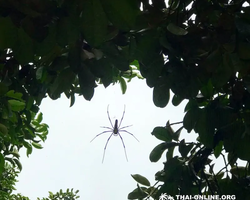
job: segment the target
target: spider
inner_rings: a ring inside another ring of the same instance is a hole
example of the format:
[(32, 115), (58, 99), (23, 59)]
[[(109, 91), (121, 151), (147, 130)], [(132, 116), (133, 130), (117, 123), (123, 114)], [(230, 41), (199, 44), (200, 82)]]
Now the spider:
[(114, 126), (113, 125), (110, 118), (109, 111), (109, 104), (107, 108), (107, 113), (109, 121), (110, 121), (111, 127), (101, 126), (101, 128), (105, 128), (110, 130), (108, 130), (104, 131), (96, 135), (90, 142), (91, 142), (97, 137), (105, 133), (109, 133), (110, 131), (111, 135), (108, 138), (104, 148), (103, 158), (102, 159), (102, 163), (103, 163), (105, 155), (105, 152), (109, 141), (112, 136), (112, 135), (117, 136), (119, 136), (121, 140), (123, 145), (126, 158), (127, 162), (128, 160), (125, 145), (122, 137), (120, 133), (123, 132), (125, 132), (131, 135), (132, 136), (139, 142), (139, 140), (131, 133), (123, 129), (126, 128), (133, 126), (131, 125), (125, 126), (120, 128), (122, 121), (124, 117), (125, 111), (125, 106), (124, 104), (124, 109), (122, 117), (120, 122), (118, 126), (118, 121), (116, 118)]

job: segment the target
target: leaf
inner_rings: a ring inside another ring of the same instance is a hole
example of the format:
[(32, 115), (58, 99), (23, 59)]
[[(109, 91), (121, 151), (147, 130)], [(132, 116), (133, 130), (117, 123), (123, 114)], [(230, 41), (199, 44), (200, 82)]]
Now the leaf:
[(117, 69), (121, 71), (125, 71), (129, 70), (129, 61), (126, 57), (122, 55), (122, 51), (121, 54), (115, 55), (116, 56), (110, 55), (108, 59)]
[(231, 59), (231, 55), (227, 53), (224, 53), (222, 57), (222, 63), (218, 64), (215, 71), (214, 70), (214, 75), (212, 77), (212, 84), (216, 87), (221, 87), (228, 82), (231, 76), (232, 76), (233, 70), (233, 64)]
[(110, 21), (121, 30), (127, 31), (131, 30), (134, 26), (136, 21), (136, 18), (140, 11), (137, 5), (136, 1), (132, 0), (118, 0), (120, 1), (112, 0), (101, 0), (104, 10), (109, 20)]
[(50, 88), (50, 96), (52, 99), (56, 99), (59, 98), (61, 93), (70, 89), (72, 84), (76, 77), (75, 73), (70, 69), (72, 68), (67, 68), (60, 72), (60, 74), (56, 77), (54, 82)]
[(149, 157), (151, 162), (156, 162), (161, 158), (162, 154), (166, 149), (177, 146), (178, 144), (179, 143), (171, 142), (167, 142), (162, 143), (156, 146), (151, 152)]
[(35, 120), (31, 120), (33, 121), (31, 123), (35, 126), (39, 127), (40, 125), (40, 123)]
[(146, 177), (145, 179), (145, 177), (138, 174), (133, 174), (135, 175), (131, 175), (137, 182), (141, 184), (146, 186), (150, 186), (150, 183)]
[(154, 103), (157, 107), (161, 107), (162, 108), (166, 106), (168, 104), (170, 96), (169, 89), (169, 87), (165, 85), (161, 85), (163, 86), (155, 86), (153, 90), (153, 99)]
[(206, 69), (210, 72), (212, 72), (216, 70), (218, 65), (220, 65), (222, 61), (222, 53), (220, 48), (218, 48), (216, 49), (208, 55), (205, 62), (206, 62), (206, 67), (207, 65)]
[(104, 11), (101, 3), (100, 0), (86, 0), (88, 1), (83, 1), (83, 10), (81, 14), (81, 21), (82, 31), (87, 42), (94, 47), (98, 47), (105, 40), (107, 33), (107, 27), (108, 23), (106, 15)]
[(48, 31), (48, 34), (46, 38), (41, 42), (35, 41), (35, 49), (36, 55), (42, 56), (44, 55), (48, 55), (49, 52), (53, 51), (56, 45), (56, 41), (57, 25), (55, 22), (54, 24), (50, 24), (50, 26), (45, 28), (49, 28), (44, 32)]
[(157, 83), (159, 87), (158, 81), (164, 67), (164, 59), (162, 55), (158, 50), (162, 48), (161, 47), (158, 40), (156, 34), (158, 34), (154, 31), (152, 30), (147, 33), (148, 34), (142, 35), (140, 38), (139, 36), (136, 44), (137, 44), (135, 52), (135, 55), (137, 59), (140, 64), (140, 72), (142, 76), (146, 78), (147, 84), (149, 87), (153, 87), (157, 85)]
[(122, 92), (122, 94), (125, 94), (127, 87), (126, 80), (125, 82), (124, 78), (120, 77), (118, 78), (119, 80)]
[(127, 198), (130, 199), (142, 199), (146, 197), (147, 197), (147, 193), (143, 192), (142, 189), (146, 190), (148, 188), (142, 187), (140, 189), (136, 188), (136, 189), (129, 193)]
[(75, 101), (75, 97), (74, 93), (71, 93), (70, 96), (70, 107), (72, 107), (74, 105)]
[[(56, 35), (56, 41), (61, 47), (65, 47), (65, 46), (70, 44), (74, 44), (78, 38), (80, 33), (79, 21), (79, 17), (77, 16), (76, 18), (75, 14), (71, 14), (71, 16), (60, 16), (56, 24), (56, 30), (53, 30), (53, 34), (55, 31)], [(52, 42), (54, 42), (53, 39), (52, 37)]]
[(27, 101), (26, 104), (26, 109), (29, 110), (30, 110), (33, 105), (34, 101), (34, 97), (30, 96), (29, 96)]
[(24, 95), (21, 93), (13, 91), (15, 90), (11, 90), (7, 92), (6, 95), (8, 97), (22, 101), (23, 101), (22, 96)]
[(181, 132), (183, 128), (183, 126), (179, 128), (176, 132), (172, 134), (172, 139), (176, 141), (179, 141), (179, 137)]
[(1, 96), (5, 95), (8, 91), (8, 87), (2, 82), (0, 82), (0, 96)]
[(168, 23), (167, 30), (170, 31), (172, 34), (182, 36), (187, 34), (189, 32), (184, 29), (180, 27), (175, 25), (176, 24), (171, 23), (169, 25)]
[(235, 166), (231, 168), (230, 171), (233, 175), (239, 178), (242, 178), (247, 176), (248, 174), (249, 176), (248, 169), (246, 167), (240, 166)]
[(91, 100), (93, 96), (94, 92), (94, 87), (96, 87), (95, 80), (95, 78), (88, 68), (84, 64), (81, 69), (78, 75), (79, 77), (79, 81), (81, 92), (85, 99), (87, 100)]
[(32, 152), (32, 147), (28, 142), (24, 141), (23, 144), (26, 148), (27, 149), (26, 154), (28, 158), (29, 156)]
[(85, 59), (80, 57), (82, 56), (83, 58), (86, 54), (84, 53), (88, 51), (84, 50), (82, 50), (82, 45), (81, 47), (82, 43), (81, 45), (78, 41), (74, 46), (73, 44), (69, 50), (68, 57), (68, 63), (73, 72), (77, 73), (77, 70), (78, 72), (80, 65), (81, 67), (81, 59)]
[(173, 158), (173, 154), (175, 146), (168, 148), (167, 154), (166, 155), (167, 161), (168, 161)]
[(198, 116), (196, 116), (198, 119), (195, 125), (195, 127), (194, 129), (199, 135), (200, 142), (204, 144), (207, 148), (211, 148), (212, 150), (214, 143), (214, 133), (215, 129), (214, 124), (215, 124), (214, 120), (215, 118), (215, 114), (213, 109), (211, 105), (210, 107), (206, 107), (205, 109), (202, 109)]
[(221, 140), (217, 145), (214, 150), (214, 155), (217, 159), (219, 157), (223, 148), (223, 143)]
[(178, 106), (184, 99), (181, 97), (175, 94), (172, 99), (172, 103), (174, 106)]
[(0, 132), (3, 136), (8, 134), (8, 130), (6, 126), (5, 125), (0, 123)]
[[(155, 54), (155, 51), (154, 54), (150, 60), (150, 61), (145, 60), (145, 62), (143, 61), (141, 62), (145, 63), (139, 66), (141, 66), (140, 71), (142, 75), (146, 78), (146, 82), (149, 87), (165, 87), (167, 88), (165, 84), (161, 86), (157, 85), (159, 78), (160, 77), (161, 77), (162, 70), (164, 66), (164, 61), (163, 56), (159, 54)], [(169, 95), (165, 92), (167, 92), (166, 90), (163, 94), (164, 96)], [(154, 51), (155, 50), (151, 49), (152, 50)]]
[(196, 100), (191, 100), (193, 99), (189, 100), (185, 107), (184, 111), (186, 112), (192, 109), (198, 109), (198, 105)]
[(164, 127), (155, 127), (152, 133), (150, 134), (154, 135), (157, 139), (164, 141), (169, 142), (172, 140), (172, 136), (170, 131)]
[(139, 68), (139, 64), (138, 60), (135, 60), (129, 64), (132, 65), (136, 67), (138, 70)]
[(211, 98), (213, 94), (213, 86), (211, 80), (210, 78), (209, 80), (206, 85), (205, 83), (201, 89), (201, 92), (203, 96), (207, 98)]
[(166, 162), (164, 167), (165, 175), (165, 181), (171, 181), (169, 180), (173, 181), (173, 184), (177, 184), (176, 181), (176, 180), (179, 181), (178, 179), (182, 178), (183, 174), (182, 175), (183, 171), (183, 164), (181, 160), (176, 156), (174, 158), (170, 159)]
[[(53, 59), (53, 61), (49, 67), (49, 70), (55, 71), (59, 73), (64, 70), (68, 68), (69, 64), (69, 58), (65, 56), (57, 56), (57, 57)], [(70, 49), (69, 52), (70, 54)]]
[(0, 175), (1, 177), (4, 170), (4, 167), (5, 161), (4, 157), (2, 153), (0, 153)]
[(171, 126), (169, 120), (168, 120), (166, 124), (166, 128), (172, 137), (174, 135), (174, 131)]
[(38, 149), (42, 149), (43, 147), (42, 148), (41, 144), (34, 142), (32, 142), (32, 146)]
[(179, 148), (179, 152), (180, 152), (182, 157), (186, 158), (188, 154), (193, 147), (195, 145), (191, 144), (188, 144), (190, 145), (185, 144), (185, 140), (183, 139), (180, 143)]
[(19, 28), (18, 31), (18, 39), (17, 43), (13, 47), (13, 52), (17, 60), (22, 64), (26, 64), (33, 61), (34, 59), (34, 43), (32, 39), (26, 34), (22, 28)]
[(10, 162), (14, 167), (16, 164), (13, 159), (14, 158), (6, 157), (5, 156), (5, 161), (6, 161)]
[(11, 106), (11, 110), (14, 111), (20, 111), (24, 109), (25, 107), (25, 103), (17, 100), (8, 100), (9, 105)]
[(188, 133), (190, 133), (195, 126), (198, 120), (200, 113), (200, 109), (198, 108), (192, 108), (194, 109), (190, 109), (186, 114), (184, 117), (183, 121), (183, 125), (186, 130), (187, 128)]
[(12, 22), (11, 18), (9, 17), (0, 17), (0, 25), (1, 23), (0, 30), (0, 42), (1, 40), (0, 47), (2, 49), (6, 49), (12, 47), (13, 47), (16, 42), (18, 37), (17, 38), (17, 33), (18, 29), (17, 28)]
[(36, 118), (36, 121), (39, 123), (41, 123), (43, 119), (43, 113), (39, 113)]
[(14, 151), (8, 153), (14, 156), (14, 157), (19, 158), (20, 156), (17, 150), (15, 151)]
[(38, 80), (42, 79), (44, 68), (45, 67), (39, 67), (36, 72), (36, 79)]
[(224, 174), (224, 172), (222, 170), (221, 172), (216, 174), (216, 179), (219, 180), (223, 178)]
[(113, 81), (113, 76), (114, 70), (112, 65), (108, 59), (103, 58), (99, 60), (92, 60), (87, 63), (89, 69), (93, 75), (99, 78), (101, 78), (101, 82), (102, 82), (105, 88), (109, 86)]
[(164, 143), (162, 143), (156, 146), (151, 152), (149, 157), (151, 162), (157, 162), (161, 157), (163, 152), (167, 149), (165, 141)]
[(47, 131), (47, 126), (40, 126), (36, 128), (35, 131), (39, 133), (43, 133), (41, 132)]
[(20, 161), (17, 159), (15, 158), (13, 159), (15, 163), (20, 171), (22, 170), (22, 165)]
[(180, 3), (180, 0), (169, 0), (168, 3), (169, 6), (171, 10), (176, 10), (178, 7)]

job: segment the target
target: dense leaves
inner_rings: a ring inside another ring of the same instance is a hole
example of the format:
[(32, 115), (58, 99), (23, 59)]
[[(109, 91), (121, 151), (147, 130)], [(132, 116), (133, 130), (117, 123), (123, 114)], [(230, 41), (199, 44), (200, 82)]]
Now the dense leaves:
[[(48, 125), (42, 123), (42, 115), (37, 113), (44, 98), (58, 99), (64, 93), (70, 100), (70, 107), (75, 103), (75, 95), (81, 95), (87, 100), (91, 100), (99, 83), (106, 87), (114, 83), (120, 83), (123, 94), (127, 90), (126, 80), (131, 81), (134, 77), (145, 78), (148, 86), (153, 88), (153, 103), (159, 107), (166, 107), (170, 98), (170, 90), (174, 93), (172, 100), (173, 105), (177, 106), (185, 99), (187, 103), (182, 126), (174, 132), (169, 122), (164, 126), (155, 128), (151, 134), (162, 141), (150, 154), (150, 161), (157, 162), (166, 151), (166, 159), (163, 170), (156, 173), (156, 180), (162, 183), (158, 188), (148, 185), (144, 187), (139, 186), (129, 195), (129, 199), (141, 199), (149, 196), (158, 200), (160, 193), (177, 194), (237, 194), (238, 199), (249, 199), (248, 165), (238, 167), (237, 160), (249, 161), (250, 89), (249, 63), (250, 57), (250, 15), (249, 2), (241, 0), (219, 1), (206, 0), (202, 1), (180, 0), (170, 0), (167, 4), (162, 0), (149, 1), (145, 0), (82, 0), (8, 1), (0, 0), (0, 149), (0, 178), (4, 171), (6, 162), (21, 169), (18, 151), (25, 146), (28, 155), (32, 153), (33, 148), (42, 148), (39, 140), (46, 141)], [(197, 141), (179, 140), (180, 132), (185, 129), (189, 133), (194, 131), (197, 135)], [(213, 169), (212, 154), (217, 158), (223, 157), (225, 167), (218, 172)], [(136, 182), (145, 184), (142, 177), (135, 175)], [(180, 154), (174, 157), (174, 150), (178, 150)], [(236, 174), (237, 170), (242, 173)]]
[[(49, 192), (49, 196), (47, 197), (41, 198), (37, 198), (37, 200), (75, 200), (80, 198), (81, 197), (76, 194), (80, 191), (76, 190), (78, 191), (73, 191), (73, 189), (69, 190), (68, 188), (65, 192), (61, 190), (60, 191), (55, 193)], [(29, 198), (24, 196), (20, 194), (13, 194), (8, 197), (8, 200), (30, 200)]]
[[(249, 195), (249, 187), (247, 179), (249, 168), (249, 134), (249, 58), (249, 38), (250, 14), (249, 4), (243, 5), (244, 1), (170, 1), (168, 6), (153, 0), (151, 5), (144, 1), (142, 10), (148, 12), (155, 17), (153, 25), (148, 32), (144, 32), (142, 39), (151, 36), (152, 40), (145, 40), (144, 45), (148, 44), (154, 52), (160, 52), (165, 59), (164, 66), (152, 80), (152, 74), (147, 72), (150, 68), (152, 59), (146, 60), (141, 52), (136, 58), (140, 61), (141, 72), (150, 87), (154, 87), (153, 100), (156, 106), (162, 107), (166, 106), (169, 100), (169, 88), (174, 94), (172, 102), (176, 107), (184, 99), (188, 100), (183, 121), (183, 127), (189, 132), (194, 132), (198, 133), (196, 142), (187, 142), (183, 140), (174, 142), (165, 127), (156, 127), (152, 133), (155, 137), (165, 142), (161, 143), (154, 148), (150, 155), (150, 160), (154, 162), (158, 161), (166, 151), (166, 160), (163, 170), (156, 173), (156, 180), (159, 186), (154, 193), (147, 193), (148, 188), (140, 188), (154, 199), (158, 199), (161, 193), (165, 193), (173, 195), (180, 194), (234, 194), (239, 198), (247, 199)], [(213, 167), (216, 163), (213, 159), (213, 154), (216, 158), (223, 157), (225, 166), (217, 173)], [(247, 165), (241, 167), (236, 163), (238, 159), (247, 161)], [(174, 157), (172, 150), (178, 146), (179, 155)], [(162, 15), (153, 13), (155, 9), (162, 11)], [(237, 170), (239, 174), (230, 178), (229, 174), (234, 174)], [(159, 68), (155, 65), (156, 73)], [(227, 158), (224, 152), (228, 152)], [(227, 170), (231, 167), (231, 172)]]

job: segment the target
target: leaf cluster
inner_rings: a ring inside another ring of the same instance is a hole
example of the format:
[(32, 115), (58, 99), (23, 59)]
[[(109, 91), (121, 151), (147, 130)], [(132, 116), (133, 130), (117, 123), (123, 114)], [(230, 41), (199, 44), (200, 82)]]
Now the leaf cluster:
[[(80, 191), (75, 191), (72, 189), (67, 189), (64, 193), (63, 190), (59, 190), (61, 191), (55, 193), (49, 192), (49, 194), (48, 198), (41, 198), (43, 199), (37, 198), (37, 200), (75, 200), (80, 198), (81, 197), (76, 194)], [(12, 200), (30, 200), (29, 198), (24, 196), (20, 194), (13, 194), (7, 199)]]
[[(126, 79), (130, 80), (134, 77), (142, 78), (138, 72), (138, 64), (134, 62), (135, 38), (129, 31), (134, 26), (136, 17), (139, 12), (137, 4), (132, 1), (125, 1), (117, 2), (112, 0), (106, 1), (97, 0), (85, 1), (55, 1), (48, 0), (44, 1), (27, 1), (23, 2), (7, 1), (0, 1), (0, 20), (1, 26), (0, 33), (0, 38), (2, 42), (0, 46), (0, 60), (1, 76), (12, 86), (14, 90), (22, 93), (27, 92), (39, 105), (46, 95), (53, 99), (58, 99), (63, 92), (71, 101), (71, 107), (74, 103), (75, 99), (75, 94), (83, 95), (86, 100), (90, 100), (93, 96), (94, 90), (98, 83), (102, 84), (106, 87), (113, 83), (119, 82), (123, 93), (126, 91)], [(123, 12), (117, 12), (121, 7)], [(129, 66), (131, 62), (134, 66)]]
[[(242, 199), (246, 199), (250, 196), (249, 189), (249, 181), (250, 173), (249, 162), (244, 166), (238, 166), (236, 162), (237, 158), (234, 154), (233, 158), (230, 153), (226, 156), (224, 152), (221, 152), (222, 148), (222, 143), (217, 147), (213, 149), (207, 147), (200, 142), (186, 142), (185, 139), (179, 140), (180, 133), (183, 128), (182, 126), (176, 131), (173, 130), (168, 122), (165, 127), (155, 127), (152, 133), (155, 137), (163, 142), (155, 147), (150, 154), (149, 159), (153, 162), (157, 162), (162, 156), (165, 151), (166, 153), (166, 160), (163, 164), (164, 166), (162, 170), (158, 171), (155, 175), (156, 184), (151, 185), (147, 178), (138, 174), (132, 175), (132, 176), (137, 182), (137, 188), (128, 194), (128, 199), (159, 199), (162, 194), (167, 194), (172, 196), (179, 195), (198, 195), (196, 194), (205, 195), (234, 195), (238, 198)], [(215, 171), (214, 167), (218, 164), (213, 157), (214, 155), (217, 159), (220, 155), (224, 161), (224, 166), (219, 170)], [(174, 150), (179, 152), (174, 156)]]
[[(22, 146), (26, 147), (28, 155), (32, 152), (32, 147), (41, 148), (37, 137), (44, 141), (47, 135), (47, 125), (41, 123), (41, 114), (37, 116), (39, 105), (46, 96), (56, 100), (64, 93), (71, 101), (70, 106), (74, 104), (76, 94), (81, 95), (87, 100), (91, 100), (96, 86), (101, 83), (106, 87), (119, 81), (123, 94), (126, 90), (126, 80), (130, 81), (135, 77), (146, 79), (147, 85), (153, 89), (153, 101), (156, 106), (165, 107), (170, 101), (170, 90), (174, 93), (171, 104), (178, 106), (185, 98), (187, 102), (182, 128), (173, 132), (168, 123), (165, 127), (156, 127), (153, 131), (153, 135), (163, 141), (150, 153), (150, 161), (157, 162), (167, 149), (166, 160), (163, 170), (157, 173), (156, 180), (163, 183), (153, 193), (151, 187), (145, 189), (138, 185), (137, 191), (143, 196), (131, 196), (141, 199), (147, 194), (157, 199), (159, 191), (171, 194), (219, 193), (236, 192), (240, 199), (248, 198), (248, 166), (237, 166), (237, 160), (249, 161), (250, 93), (249, 63), (250, 59), (250, 6), (243, 0), (224, 1), (206, 0), (202, 1), (182, 0), (170, 0), (167, 4), (162, 0), (94, 0), (82, 1), (78, 0), (10, 1), (1, 0), (0, 5), (0, 99), (0, 174), (3, 173), (5, 160), (21, 168), (18, 152)], [(225, 157), (224, 152), (227, 153), (224, 170), (228, 175), (222, 177), (214, 172), (210, 159), (211, 155)], [(183, 140), (177, 140), (183, 127), (188, 132), (194, 131), (198, 134), (197, 142), (187, 143)], [(139, 183), (145, 184), (145, 179), (134, 176)], [(180, 156), (173, 156), (174, 149), (178, 147)], [(211, 174), (206, 173), (205, 168), (210, 168)], [(231, 171), (226, 167), (231, 166)]]
[(0, 196), (4, 198), (7, 195), (6, 199), (9, 199), (9, 196), (14, 189), (14, 186), (16, 181), (16, 177), (22, 169), (22, 165), (19, 159), (20, 157), (19, 152), (21, 148), (25, 147), (28, 157), (32, 152), (33, 148), (41, 149), (42, 147), (40, 143), (45, 141), (47, 139), (48, 129), (48, 125), (40, 122), (42, 122), (42, 113), (38, 113), (39, 109), (33, 102), (29, 96), (23, 96), (23, 94), (19, 92), (15, 92), (14, 90), (9, 90), (7, 86), (2, 81), (0, 84), (0, 118), (0, 171)]
[[(152, 59), (146, 59), (150, 56), (137, 57), (142, 75), (146, 78), (148, 85), (154, 87), (153, 99), (156, 106), (163, 107), (169, 103), (169, 89), (174, 93), (172, 100), (173, 105), (178, 106), (185, 98), (188, 102), (185, 109), (185, 115), (183, 121), (183, 126), (188, 132), (195, 131), (198, 135), (196, 142), (175, 141), (167, 127), (155, 127), (153, 135), (164, 142), (155, 147), (150, 155), (150, 160), (154, 162), (158, 161), (164, 152), (167, 151), (163, 170), (156, 173), (156, 180), (160, 185), (154, 189), (153, 193), (147, 191), (150, 187), (145, 189), (141, 188), (145, 196), (133, 193), (132, 199), (141, 199), (151, 197), (158, 200), (160, 193), (166, 193), (171, 195), (182, 194), (236, 194), (237, 198), (244, 199), (249, 199), (249, 138), (249, 73), (249, 41), (250, 33), (248, 28), (250, 24), (249, 18), (250, 14), (249, 4), (245, 5), (243, 1), (186, 1), (174, 0), (168, 2), (168, 6), (163, 1), (152, 1), (152, 5), (143, 0), (143, 11), (147, 11), (154, 16), (153, 10), (162, 11), (162, 17), (158, 16), (158, 24), (154, 22), (148, 31), (140, 38), (145, 46), (146, 41), (151, 42), (150, 47), (165, 59), (160, 68), (154, 63), (150, 68)], [(220, 156), (224, 159), (224, 166), (218, 173), (212, 169), (215, 163), (211, 162)], [(247, 164), (243, 166), (238, 166), (238, 160), (244, 160)], [(178, 147), (179, 156), (173, 156), (173, 150)], [(157, 43), (157, 47), (153, 45), (153, 40)], [(147, 37), (152, 39), (142, 39)]]
[(40, 149), (42, 148), (40, 142), (46, 140), (48, 132), (48, 125), (42, 123), (42, 112), (37, 115), (39, 108), (35, 105), (34, 105), (30, 97), (25, 101), (22, 93), (16, 92), (13, 90), (8, 90), (4, 83), (0, 83), (1, 92), (0, 95), (1, 102), (0, 105), (0, 112), (1, 116), (0, 127), (0, 177), (3, 171), (6, 161), (17, 167), (21, 170), (22, 166), (19, 160), (19, 153), (20, 148), (25, 147), (27, 150), (27, 157), (32, 151), (32, 147)]
[(69, 190), (68, 188), (65, 193), (64, 191), (63, 193), (63, 190), (61, 190), (58, 192), (54, 194), (55, 193), (49, 192), (49, 197), (47, 198), (41, 198), (43, 199), (38, 198), (37, 200), (75, 200), (81, 197), (76, 194), (80, 191), (78, 190), (74, 191), (73, 189)]

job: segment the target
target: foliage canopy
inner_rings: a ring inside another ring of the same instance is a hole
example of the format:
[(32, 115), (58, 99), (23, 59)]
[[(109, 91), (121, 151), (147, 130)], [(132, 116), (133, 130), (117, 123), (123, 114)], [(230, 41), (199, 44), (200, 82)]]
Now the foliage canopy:
[[(162, 192), (172, 195), (181, 194), (236, 194), (238, 199), (250, 199), (249, 180), (250, 104), (250, 9), (248, 1), (238, 0), (202, 0), (170, 0), (167, 5), (163, 0), (152, 0), (152, 4), (145, 0), (43, 0), (32, 0), (10, 1), (0, 0), (0, 7), (0, 98), (0, 173), (3, 178), (4, 164), (8, 162), (22, 170), (18, 152), (24, 145), (28, 156), (32, 151), (32, 147), (42, 148), (39, 140), (46, 141), (48, 125), (41, 123), (43, 115), (38, 113), (40, 103), (47, 95), (52, 99), (57, 99), (63, 93), (69, 98), (72, 106), (75, 100), (75, 95), (81, 95), (88, 101), (94, 96), (94, 89), (99, 83), (107, 87), (112, 83), (120, 82), (123, 94), (126, 90), (126, 79), (130, 80), (135, 77), (141, 78), (138, 72), (145, 78), (149, 87), (153, 88), (153, 101), (156, 106), (164, 107), (169, 103), (170, 89), (174, 94), (171, 104), (178, 106), (184, 99), (188, 100), (181, 128), (175, 131), (171, 127), (170, 123), (153, 129), (152, 135), (163, 142), (150, 153), (150, 160), (156, 163), (167, 149), (166, 160), (162, 170), (156, 173), (156, 181), (161, 185), (152, 187), (145, 177), (138, 175), (132, 176), (140, 185), (128, 195), (128, 199), (142, 199), (150, 196), (157, 200)], [(196, 142), (179, 141), (179, 135), (184, 128), (188, 132), (194, 131), (199, 135)], [(214, 159), (223, 156), (225, 167), (218, 172), (213, 171)], [(237, 160), (247, 161), (245, 166), (238, 166)], [(178, 156), (173, 156), (174, 148), (180, 152)]]

